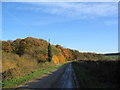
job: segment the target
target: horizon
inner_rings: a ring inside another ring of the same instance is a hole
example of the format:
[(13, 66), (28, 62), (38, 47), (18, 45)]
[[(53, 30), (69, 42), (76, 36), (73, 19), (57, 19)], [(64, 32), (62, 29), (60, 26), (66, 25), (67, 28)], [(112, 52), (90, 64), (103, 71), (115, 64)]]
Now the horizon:
[(13, 40), (20, 38), (32, 37), (35, 38), (43, 39), (48, 41), (49, 37), (51, 40), (51, 44), (55, 44), (54, 45), (58, 44), (66, 48), (74, 49), (79, 51), (81, 52), (102, 53), (102, 54), (109, 53), (113, 53), (118, 52), (118, 28), (117, 12), (118, 10), (117, 3), (112, 3), (114, 2), (108, 3), (109, 2), (99, 3), (92, 2), (90, 3), (76, 3), (70, 2), (64, 3), (22, 3), (24, 2), (15, 3), (11, 2), (7, 3), (4, 2), (2, 5), (3, 11), (2, 9), (3, 19), (3, 36), (2, 41)]

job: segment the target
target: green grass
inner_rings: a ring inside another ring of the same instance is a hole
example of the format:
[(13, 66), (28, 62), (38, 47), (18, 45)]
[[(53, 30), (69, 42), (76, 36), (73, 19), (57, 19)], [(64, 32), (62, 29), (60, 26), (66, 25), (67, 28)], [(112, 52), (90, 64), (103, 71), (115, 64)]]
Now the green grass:
[[(73, 64), (73, 67), (76, 74), (77, 79), (79, 83), (80, 88), (89, 88), (94, 86), (94, 84), (96, 88), (98, 85), (96, 81), (95, 79), (94, 81), (94, 78), (90, 76), (91, 75), (87, 73), (90, 72), (86, 69), (88, 68), (85, 68), (85, 67), (81, 65), (80, 69), (79, 66), (75, 64)], [(92, 82), (91, 83), (91, 81), (92, 81)]]
[(118, 57), (120, 56), (116, 55), (111, 55), (107, 56), (104, 56), (105, 59), (110, 60), (118, 60)]
[(58, 68), (64, 64), (59, 64), (61, 65), (57, 65), (48, 67), (48, 66), (45, 68), (41, 70), (39, 70), (29, 74), (22, 77), (16, 78), (14, 78), (10, 80), (4, 80), (2, 84), (3, 84), (3, 88), (13, 88), (17, 86), (30, 80), (34, 79), (39, 76), (41, 76), (52, 71), (53, 70)]
[(109, 77), (109, 75), (106, 70), (110, 70), (108, 69), (110, 68), (106, 69), (105, 66), (104, 65), (100, 64), (103, 66), (104, 66), (104, 69), (101, 69), (101, 66), (97, 66), (96, 68), (96, 63), (94, 62), (85, 62), (79, 63), (73, 62), (72, 64), (77, 78), (79, 86), (81, 87), (79, 88), (113, 88), (117, 87), (115, 83), (112, 82), (112, 77), (111, 80), (108, 76), (107, 78), (107, 74)]

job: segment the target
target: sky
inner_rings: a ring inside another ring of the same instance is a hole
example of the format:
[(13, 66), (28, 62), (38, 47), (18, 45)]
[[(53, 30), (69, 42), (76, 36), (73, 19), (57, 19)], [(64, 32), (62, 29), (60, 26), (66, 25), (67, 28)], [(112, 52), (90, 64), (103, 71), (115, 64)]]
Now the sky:
[(14, 40), (18, 38), (22, 38), (31, 37), (48, 40), (50, 37), (51, 41), (51, 44), (55, 44), (53, 45), (59, 44), (66, 48), (69, 48), (78, 50), (81, 52), (105, 53), (109, 53), (118, 52), (118, 3), (112, 2), (60, 2), (36, 2), (38, 3), (32, 2), (3, 2), (2, 5), (2, 40)]

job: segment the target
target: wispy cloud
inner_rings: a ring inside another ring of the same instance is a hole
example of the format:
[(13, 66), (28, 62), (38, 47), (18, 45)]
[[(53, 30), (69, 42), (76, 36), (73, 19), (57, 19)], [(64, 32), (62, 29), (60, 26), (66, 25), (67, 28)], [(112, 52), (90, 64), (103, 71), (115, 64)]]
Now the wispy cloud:
[(89, 17), (93, 18), (94, 17), (113, 16), (117, 15), (118, 7), (117, 8), (117, 3), (70, 3), (66, 2), (68, 3), (28, 3), (31, 4), (35, 7), (29, 8), (30, 9), (34, 9), (36, 11), (40, 11), (50, 14), (52, 14), (64, 16), (78, 18), (91, 18)]
[[(10, 8), (10, 7), (14, 9), (28, 11), (37, 12), (41, 14), (46, 13), (44, 14), (48, 16), (44, 16), (43, 14), (42, 19), (43, 17), (41, 25), (42, 24), (43, 24), (47, 22), (48, 23), (65, 22), (70, 20), (81, 19), (94, 19), (103, 17), (104, 18), (110, 18), (108, 19), (115, 18), (117, 18), (118, 8), (118, 4), (116, 3), (110, 2), (112, 3), (108, 2), (110, 3), (102, 2), (101, 3), (93, 2), (95, 3), (91, 2), (55, 2), (57, 3), (53, 2), (42, 2), (38, 3), (28, 2), (30, 3), (26, 2), (28, 3), (21, 3), (21, 5), (18, 5), (15, 3), (12, 5), (6, 7)], [(109, 24), (115, 24), (116, 20), (115, 22), (116, 19), (114, 21), (114, 23), (110, 20), (107, 20), (106, 22), (106, 19), (105, 20), (104, 24), (108, 25)], [(40, 24), (39, 21), (38, 24)], [(61, 18), (58, 18), (59, 17)]]

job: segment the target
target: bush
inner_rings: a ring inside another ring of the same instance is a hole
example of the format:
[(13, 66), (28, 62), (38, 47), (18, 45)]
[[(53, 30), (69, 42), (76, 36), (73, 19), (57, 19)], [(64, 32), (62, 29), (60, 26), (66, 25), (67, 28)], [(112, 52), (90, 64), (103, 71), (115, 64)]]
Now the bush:
[(19, 77), (27, 74), (31, 72), (36, 70), (38, 68), (37, 61), (33, 58), (31, 56), (27, 55), (26, 54), (21, 57), (15, 54), (7, 53), (3, 53), (2, 69), (3, 74), (3, 78), (6, 79), (10, 79), (14, 77)]

